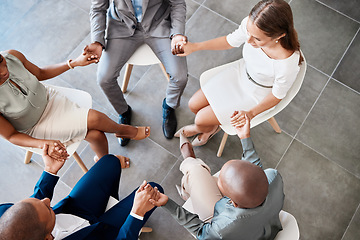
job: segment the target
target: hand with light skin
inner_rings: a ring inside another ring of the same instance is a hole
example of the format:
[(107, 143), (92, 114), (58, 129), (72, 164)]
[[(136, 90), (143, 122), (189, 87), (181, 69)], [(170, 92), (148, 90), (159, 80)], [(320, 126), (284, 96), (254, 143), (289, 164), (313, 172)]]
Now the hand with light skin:
[(152, 199), (149, 200), (151, 204), (152, 204), (157, 207), (163, 206), (167, 203), (169, 198), (168, 197), (168, 196), (162, 193), (158, 190), (156, 190), (155, 195)]
[(176, 47), (175, 46), (176, 55), (182, 57), (187, 56), (194, 52), (195, 51), (194, 47), (194, 43), (187, 41), (186, 42), (182, 42), (178, 43)]
[(47, 147), (47, 152), (50, 157), (57, 161), (64, 161), (69, 157), (69, 153), (68, 155), (66, 148), (60, 141), (56, 140), (42, 140), (42, 145), (44, 149), (45, 144)]
[(94, 61), (97, 63), (99, 62), (102, 54), (103, 47), (99, 42), (95, 42), (85, 46), (83, 53), (83, 55), (86, 55), (88, 61)]
[(182, 46), (182, 45), (187, 43), (187, 37), (179, 34), (178, 34), (174, 36), (173, 37), (171, 41), (171, 50), (173, 55), (177, 55), (178, 54), (183, 53)]
[(154, 188), (144, 180), (144, 181), (140, 186), (136, 192), (135, 194), (133, 206), (131, 212), (143, 217), (144, 215), (154, 207), (152, 203), (148, 201), (156, 196), (156, 192), (158, 191), (156, 187)]
[(237, 134), (240, 139), (245, 139), (250, 137), (250, 119), (247, 114), (244, 114), (244, 118), (239, 117), (239, 114), (241, 114), (237, 111), (235, 111), (231, 118), (231, 123), (235, 128), (235, 130)]
[(246, 121), (245, 114), (249, 119), (249, 121), (253, 118), (250, 113), (251, 112), (245, 111), (235, 111), (231, 117), (231, 119), (230, 123), (235, 127), (240, 127), (244, 125)]
[(60, 161), (53, 158), (49, 155), (49, 145), (47, 144), (46, 143), (43, 147), (43, 152), (42, 157), (45, 165), (45, 169), (44, 170), (55, 175), (57, 175), (58, 172), (64, 164), (66, 160)]

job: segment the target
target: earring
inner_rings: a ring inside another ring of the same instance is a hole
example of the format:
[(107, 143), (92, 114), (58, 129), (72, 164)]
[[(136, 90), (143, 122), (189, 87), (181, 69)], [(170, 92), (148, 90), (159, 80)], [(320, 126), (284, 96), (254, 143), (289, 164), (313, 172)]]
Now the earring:
[(278, 40), (274, 41), (277, 43), (278, 43)]

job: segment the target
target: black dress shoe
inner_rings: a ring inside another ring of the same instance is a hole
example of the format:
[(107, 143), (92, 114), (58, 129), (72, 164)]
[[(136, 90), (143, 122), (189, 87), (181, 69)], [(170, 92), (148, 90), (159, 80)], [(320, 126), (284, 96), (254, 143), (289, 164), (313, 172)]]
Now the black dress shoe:
[(164, 99), (163, 104), (163, 123), (162, 127), (164, 135), (167, 139), (171, 139), (173, 138), (177, 128), (177, 121), (175, 113), (175, 109), (172, 108), (166, 104), (166, 99)]
[[(128, 110), (119, 116), (119, 124), (125, 124), (129, 125), (131, 124), (132, 110), (130, 106), (128, 106)], [(130, 141), (130, 139), (126, 138), (118, 138), (119, 144), (122, 146), (126, 146)]]

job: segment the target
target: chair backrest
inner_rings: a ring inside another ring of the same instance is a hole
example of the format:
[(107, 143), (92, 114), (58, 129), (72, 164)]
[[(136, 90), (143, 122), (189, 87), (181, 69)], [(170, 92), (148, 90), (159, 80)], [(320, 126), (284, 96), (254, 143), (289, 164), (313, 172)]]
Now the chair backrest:
[[(92, 98), (90, 94), (84, 91), (76, 89), (57, 86), (52, 85), (48, 84), (43, 84), (46, 86), (50, 87), (54, 89), (69, 99), (70, 101), (74, 102), (81, 107), (86, 108), (91, 108), (92, 106)], [(73, 154), (79, 146), (81, 142), (82, 141), (78, 141), (67, 146), (67, 151), (70, 156), (74, 155)], [(42, 149), (33, 148), (29, 148), (25, 147), (26, 150), (42, 155)]]
[(299, 240), (300, 235), (298, 225), (296, 220), (294, 216), (289, 213), (285, 211), (281, 210), (279, 214), (279, 216), (283, 229), (283, 230), (279, 232), (276, 236), (274, 240)]
[(150, 47), (146, 44), (143, 44), (137, 49), (129, 59), (127, 62), (128, 64), (139, 65), (149, 65), (158, 64), (162, 62), (157, 58), (157, 57)]

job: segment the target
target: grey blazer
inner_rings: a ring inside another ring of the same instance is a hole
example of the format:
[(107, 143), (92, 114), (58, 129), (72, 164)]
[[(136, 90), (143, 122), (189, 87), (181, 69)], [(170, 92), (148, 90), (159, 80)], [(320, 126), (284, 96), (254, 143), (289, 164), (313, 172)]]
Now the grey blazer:
[[(255, 208), (249, 209), (237, 208), (232, 205), (228, 197), (224, 197), (217, 202), (214, 209), (214, 216), (210, 223), (202, 222), (197, 215), (187, 211), (170, 199), (167, 204), (163, 207), (182, 225), (197, 237), (197, 239), (207, 239), (212, 240), (216, 239), (239, 240), (261, 240), (274, 239), (276, 235), (282, 228), (279, 218), (279, 213), (282, 208), (284, 199), (282, 176), (274, 169), (266, 169), (265, 172), (268, 178), (269, 184), (269, 192), (267, 197), (263, 204)], [(243, 160), (249, 161), (257, 165), (261, 166), (260, 160), (253, 146), (251, 138), (241, 140), (243, 148)]]
[[(92, 3), (90, 11), (91, 33), (92, 42), (98, 42), (105, 46), (105, 29), (106, 31), (106, 39), (129, 37), (133, 35), (136, 28), (137, 22), (131, 0), (92, 0)], [(185, 0), (143, 0), (142, 6), (143, 14), (141, 24), (145, 31), (154, 37), (169, 37), (174, 34), (180, 34), (184, 35), (185, 31), (186, 9)]]

